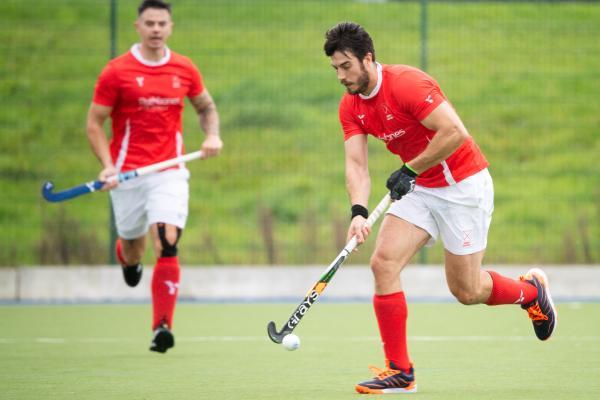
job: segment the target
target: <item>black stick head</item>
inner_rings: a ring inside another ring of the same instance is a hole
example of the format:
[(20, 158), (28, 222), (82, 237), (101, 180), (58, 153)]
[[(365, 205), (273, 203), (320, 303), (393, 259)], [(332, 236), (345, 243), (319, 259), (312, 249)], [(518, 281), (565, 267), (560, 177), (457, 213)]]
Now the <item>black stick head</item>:
[(277, 331), (275, 323), (272, 321), (268, 323), (267, 329), (269, 337), (272, 341), (278, 344), (282, 343), (283, 338), (288, 334), (291, 333), (291, 330), (282, 329), (280, 333)]

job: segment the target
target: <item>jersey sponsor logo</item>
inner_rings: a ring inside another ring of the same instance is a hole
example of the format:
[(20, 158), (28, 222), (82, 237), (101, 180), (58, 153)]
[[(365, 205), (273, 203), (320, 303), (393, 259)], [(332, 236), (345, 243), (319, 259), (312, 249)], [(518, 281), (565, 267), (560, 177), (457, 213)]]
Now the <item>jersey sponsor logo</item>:
[(136, 77), (136, 80), (139, 87), (143, 87), (144, 82), (144, 78), (143, 76), (140, 76)]
[(381, 136), (377, 137), (387, 143), (404, 135), (406, 132), (403, 128), (398, 130), (390, 133), (386, 133)]
[(172, 88), (176, 89), (181, 87), (181, 83), (179, 77), (175, 75), (172, 79)]
[(173, 98), (151, 97), (142, 97), (138, 99), (140, 105), (147, 108), (161, 106), (175, 106), (181, 104), (181, 98)]
[(431, 95), (428, 95), (426, 99), (424, 100), (427, 102), (431, 104), (433, 104), (434, 101)]

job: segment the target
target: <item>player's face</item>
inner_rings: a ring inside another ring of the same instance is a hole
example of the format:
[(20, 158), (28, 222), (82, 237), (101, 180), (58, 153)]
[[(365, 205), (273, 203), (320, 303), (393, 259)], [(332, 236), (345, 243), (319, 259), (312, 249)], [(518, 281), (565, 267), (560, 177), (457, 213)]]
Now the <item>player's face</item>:
[(337, 77), (341, 84), (345, 86), (348, 93), (352, 94), (365, 93), (369, 85), (370, 81), (369, 75), (365, 67), (365, 62), (370, 62), (370, 52), (362, 61), (349, 51), (342, 52), (337, 50), (331, 57), (331, 61), (332, 67), (337, 71)]
[(148, 8), (139, 16), (135, 24), (137, 30), (140, 36), (142, 45), (151, 49), (160, 49), (164, 47), (168, 38), (171, 34), (173, 24), (168, 10)]

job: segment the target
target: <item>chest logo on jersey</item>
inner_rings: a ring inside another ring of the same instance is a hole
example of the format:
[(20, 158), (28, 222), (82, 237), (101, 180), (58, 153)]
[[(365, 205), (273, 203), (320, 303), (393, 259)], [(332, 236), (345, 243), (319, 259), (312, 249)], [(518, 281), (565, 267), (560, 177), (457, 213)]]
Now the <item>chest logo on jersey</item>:
[(379, 136), (378, 137), (378, 138), (387, 143), (404, 135), (407, 132), (403, 129), (400, 129), (390, 133), (384, 133), (383, 135)]
[(174, 75), (172, 79), (172, 88), (177, 89), (181, 87), (181, 82), (178, 76)]
[(363, 126), (365, 124), (364, 117), (365, 119), (365, 114), (361, 114), (357, 115), (357, 116)]
[(164, 107), (173, 106), (177, 106), (181, 104), (181, 98), (173, 98), (151, 97), (142, 97), (138, 99), (139, 105), (147, 109), (149, 108)]
[(136, 77), (136, 80), (139, 87), (143, 87), (144, 82), (144, 78), (143, 76), (140, 76)]

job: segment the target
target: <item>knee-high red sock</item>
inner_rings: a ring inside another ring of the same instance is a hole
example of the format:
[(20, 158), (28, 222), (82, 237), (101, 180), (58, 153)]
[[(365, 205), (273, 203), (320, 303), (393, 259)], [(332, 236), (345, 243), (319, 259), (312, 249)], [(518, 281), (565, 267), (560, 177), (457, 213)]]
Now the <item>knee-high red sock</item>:
[(384, 349), (385, 356), (388, 361), (393, 362), (396, 368), (408, 372), (411, 366), (407, 348), (406, 324), (408, 312), (405, 296), (403, 292), (399, 292), (386, 295), (374, 295), (373, 302), (376, 316)]
[(153, 272), (152, 281), (153, 324), (151, 328), (155, 329), (163, 323), (167, 324), (170, 329), (172, 326), (172, 321), (178, 292), (180, 272), (178, 257), (164, 257), (158, 258)]
[(526, 282), (505, 277), (493, 271), (486, 271), (490, 274), (493, 283), (492, 292), (486, 303), (488, 305), (517, 304), (527, 304), (534, 300), (537, 296), (537, 291), (536, 287)]

